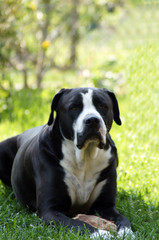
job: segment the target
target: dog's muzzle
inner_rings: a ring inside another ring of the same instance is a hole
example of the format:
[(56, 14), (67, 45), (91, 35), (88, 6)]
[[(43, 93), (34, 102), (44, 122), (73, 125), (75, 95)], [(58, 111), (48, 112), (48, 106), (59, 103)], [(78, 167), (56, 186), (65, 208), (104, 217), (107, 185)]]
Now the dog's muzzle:
[(98, 145), (96, 146), (102, 149), (104, 147), (105, 141), (105, 137), (106, 131), (103, 126), (103, 124), (100, 118), (94, 115), (87, 115), (83, 121), (84, 127), (82, 132), (78, 133), (77, 134), (77, 146), (80, 150), (81, 149), (88, 143), (90, 142), (94, 142)]

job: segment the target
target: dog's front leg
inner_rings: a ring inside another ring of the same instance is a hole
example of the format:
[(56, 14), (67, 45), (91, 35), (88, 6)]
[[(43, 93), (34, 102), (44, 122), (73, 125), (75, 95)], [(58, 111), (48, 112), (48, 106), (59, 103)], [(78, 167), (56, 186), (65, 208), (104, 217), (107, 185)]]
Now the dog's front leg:
[(85, 232), (86, 227), (89, 231), (91, 233), (95, 232), (97, 229), (93, 227), (87, 223), (84, 222), (79, 220), (75, 220), (66, 216), (66, 215), (58, 211), (50, 210), (49, 211), (41, 215), (40, 218), (42, 218), (46, 223), (50, 223), (50, 222), (56, 227), (60, 226), (65, 227), (69, 229), (75, 228), (74, 229), (77, 231), (81, 231), (82, 234), (86, 233)]
[(131, 228), (131, 225), (128, 219), (124, 216), (120, 214), (117, 210), (115, 206), (108, 206), (110, 207), (106, 206), (103, 206), (103, 207), (101, 210), (100, 207), (97, 208), (93, 210), (93, 213), (91, 210), (91, 214), (97, 214), (101, 217), (107, 220), (111, 221), (116, 224), (116, 225), (118, 229), (119, 230), (126, 227), (127, 228)]
[[(112, 205), (107, 203), (106, 202), (99, 198), (97, 203), (93, 206), (96, 208), (92, 208), (91, 213), (92, 214), (97, 214), (101, 217), (107, 220), (111, 221), (116, 224), (118, 231), (118, 236), (124, 239), (124, 237), (128, 236), (132, 237), (129, 239), (134, 239), (135, 237), (133, 232), (132, 232), (130, 223), (128, 219), (124, 216), (120, 214), (117, 210), (115, 206), (116, 205), (112, 203)], [(108, 238), (108, 233), (104, 233), (104, 232), (99, 230), (99, 232), (103, 238), (104, 239), (110, 239), (112, 238)], [(105, 202), (105, 204), (103, 203)], [(101, 200), (101, 203), (100, 201)], [(94, 237), (94, 234), (93, 235)]]
[(61, 226), (69, 228), (69, 229), (74, 228), (78, 231), (79, 230), (83, 232), (83, 234), (86, 227), (90, 232), (91, 233), (95, 231), (96, 229), (87, 223), (77, 220), (68, 217), (67, 214), (68, 214), (71, 207), (71, 200), (68, 193), (67, 188), (63, 180), (63, 177), (59, 175), (62, 173), (57, 170), (56, 171), (56, 175), (54, 171), (50, 172), (49, 173), (49, 169), (45, 172), (44, 172), (42, 178), (40, 175), (36, 180), (36, 193), (37, 209), (39, 217), (45, 221), (46, 223), (50, 223), (51, 221), (54, 226)]
[(118, 229), (118, 230), (122, 228), (130, 228), (131, 226), (129, 220), (124, 216), (119, 213), (116, 208), (116, 191), (117, 187), (116, 178), (117, 178), (115, 161), (114, 159), (114, 164), (112, 164), (112, 167), (107, 174), (106, 182), (99, 196), (93, 204), (90, 210), (91, 214), (93, 214), (98, 213), (100, 217), (101, 217), (114, 222), (117, 225)]

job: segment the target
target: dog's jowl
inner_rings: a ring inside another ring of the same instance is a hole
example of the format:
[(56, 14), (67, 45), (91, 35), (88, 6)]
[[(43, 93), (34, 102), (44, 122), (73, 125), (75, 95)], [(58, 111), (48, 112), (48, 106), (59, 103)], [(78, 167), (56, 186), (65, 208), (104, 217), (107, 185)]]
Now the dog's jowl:
[[(116, 194), (116, 168), (118, 164), (117, 150), (113, 141), (110, 136), (110, 131), (113, 120), (119, 125), (121, 125), (118, 103), (114, 94), (106, 89), (86, 88), (74, 88), (72, 89), (62, 89), (54, 96), (51, 106), (51, 111), (48, 122), (46, 125), (30, 129), (21, 134), (6, 140), (0, 143), (0, 177), (5, 184), (11, 185), (16, 196), (22, 205), (33, 211), (37, 211), (40, 218), (55, 225), (62, 225), (70, 228), (74, 227), (81, 230), (85, 229), (84, 226), (92, 233), (98, 230), (88, 224), (79, 220), (71, 219), (78, 213), (92, 214), (93, 215), (97, 214), (101, 217), (112, 221), (120, 228), (130, 227), (129, 221), (116, 210), (115, 202)], [(54, 120), (54, 111), (56, 116)]]

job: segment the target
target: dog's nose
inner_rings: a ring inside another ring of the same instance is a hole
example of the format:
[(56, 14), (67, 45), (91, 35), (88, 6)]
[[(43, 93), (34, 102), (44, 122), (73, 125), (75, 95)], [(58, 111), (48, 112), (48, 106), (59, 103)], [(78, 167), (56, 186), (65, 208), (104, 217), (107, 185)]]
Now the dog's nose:
[(97, 117), (93, 116), (90, 116), (85, 119), (85, 124), (88, 126), (98, 126), (100, 122), (100, 121)]

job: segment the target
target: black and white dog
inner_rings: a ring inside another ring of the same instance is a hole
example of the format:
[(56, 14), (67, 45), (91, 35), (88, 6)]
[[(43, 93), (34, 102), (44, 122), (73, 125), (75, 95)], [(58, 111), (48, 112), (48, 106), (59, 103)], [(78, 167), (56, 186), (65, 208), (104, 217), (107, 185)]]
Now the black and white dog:
[[(119, 125), (121, 125), (118, 103), (114, 94), (106, 89), (88, 88), (74, 88), (72, 89), (62, 89), (54, 96), (51, 106), (51, 111), (48, 124), (28, 130), (21, 134), (6, 140), (0, 143), (0, 177), (5, 184), (11, 185), (16, 196), (22, 205), (33, 211), (37, 211), (39, 216), (47, 222), (53, 221), (53, 224), (67, 226), (70, 228), (74, 227), (83, 230), (85, 225), (91, 233), (98, 231), (89, 224), (70, 218), (78, 213), (97, 214), (101, 217), (115, 222), (119, 229), (124, 228), (130, 228), (130, 224), (128, 220), (116, 210), (115, 202), (116, 194), (116, 168), (118, 164), (117, 150), (114, 143), (109, 134), (113, 120)], [(56, 116), (54, 120), (54, 111), (56, 111)]]

